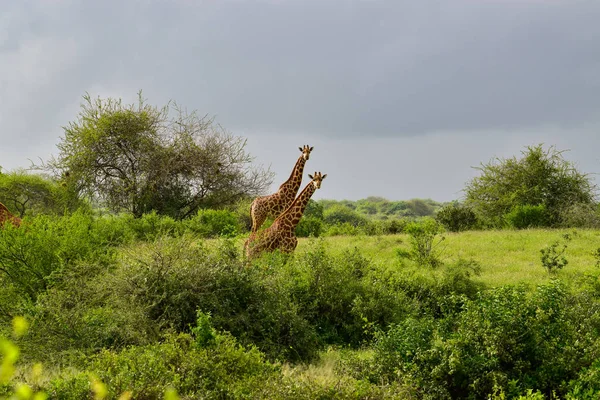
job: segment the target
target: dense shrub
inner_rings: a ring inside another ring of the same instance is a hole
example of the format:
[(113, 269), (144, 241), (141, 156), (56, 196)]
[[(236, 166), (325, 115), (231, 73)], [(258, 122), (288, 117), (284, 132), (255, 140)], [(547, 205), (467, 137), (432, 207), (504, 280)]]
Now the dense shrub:
[(170, 336), (162, 343), (138, 347), (130, 347), (119, 352), (103, 351), (89, 359), (86, 366), (87, 373), (80, 373), (72, 377), (57, 378), (50, 382), (48, 393), (52, 398), (73, 399), (91, 398), (93, 394), (89, 382), (89, 372), (106, 386), (108, 399), (117, 399), (123, 393), (128, 391), (133, 398), (162, 398), (167, 389), (173, 389), (184, 398), (244, 398), (278, 373), (278, 366), (266, 362), (262, 354), (254, 348), (246, 349), (238, 344), (229, 334), (217, 334), (213, 346), (199, 347), (191, 335), (181, 334), (176, 336)]
[(339, 255), (332, 255), (325, 247), (323, 241), (317, 241), (305, 252), (296, 255), (292, 261), (279, 260), (280, 264), (276, 266), (278, 272), (273, 278), (280, 281), (285, 289), (297, 304), (297, 311), (316, 331), (320, 345), (336, 344), (358, 346), (371, 334), (365, 330), (365, 325), (372, 324), (383, 327), (402, 318), (407, 312), (408, 301), (404, 298), (404, 293), (395, 290), (389, 281), (383, 280), (377, 274), (373, 265), (356, 250), (343, 252)]
[(344, 223), (344, 224), (328, 226), (327, 230), (325, 231), (323, 236), (356, 236), (362, 234), (362, 230), (354, 226), (349, 223)]
[(205, 209), (198, 211), (197, 215), (185, 221), (187, 229), (204, 237), (236, 236), (241, 230), (238, 218), (236, 214), (227, 210), (217, 210)]
[(172, 217), (160, 215), (153, 211), (154, 212), (144, 214), (139, 218), (134, 218), (130, 215), (124, 215), (123, 218), (125, 218), (138, 239), (151, 241), (161, 236), (180, 236), (183, 232), (183, 227), (181, 223), (173, 219)]
[(39, 216), (24, 222), (23, 226), (17, 228), (7, 225), (0, 234), (0, 271), (3, 280), (17, 288), (21, 297), (34, 302), (38, 295), (44, 291), (60, 278), (60, 272), (65, 268), (83, 261), (106, 261), (113, 253), (115, 247), (130, 240), (131, 236), (126, 225), (110, 218), (96, 218), (88, 214), (78, 212), (66, 217)]
[(567, 228), (587, 228), (596, 229), (600, 228), (600, 211), (597, 204), (576, 203), (564, 208), (560, 215), (561, 222), (559, 226)]
[(507, 225), (512, 228), (521, 229), (540, 227), (547, 226), (548, 222), (546, 208), (544, 204), (536, 205), (531, 205), (527, 204), (525, 205), (518, 205), (512, 208), (511, 211), (504, 216)]
[(315, 217), (308, 217), (304, 216), (300, 221), (296, 228), (295, 232), (297, 237), (319, 237), (323, 230), (323, 224), (322, 220)]
[(118, 263), (109, 269), (91, 266), (83, 266), (63, 278), (63, 285), (47, 294), (38, 305), (36, 325), (46, 327), (54, 331), (54, 339), (39, 346), (57, 351), (56, 345), (62, 343), (65, 348), (88, 352), (102, 347), (115, 348), (152, 342), (163, 332), (172, 331), (187, 332), (196, 319), (196, 310), (201, 309), (210, 314), (214, 327), (230, 332), (244, 344), (255, 344), (271, 358), (298, 359), (311, 359), (317, 351), (314, 327), (304, 320), (292, 298), (283, 286), (284, 282), (273, 280), (263, 270), (245, 267), (238, 250), (230, 241), (222, 240), (216, 248), (209, 248), (185, 236), (178, 238), (163, 237), (152, 243), (136, 244), (122, 251)]
[(348, 224), (354, 227), (357, 227), (366, 223), (368, 220), (357, 212), (348, 207), (341, 205), (336, 205), (326, 209), (323, 214), (324, 221), (330, 225), (337, 225)]
[(443, 225), (446, 230), (453, 232), (459, 232), (473, 229), (477, 227), (478, 223), (476, 215), (470, 207), (454, 201), (453, 203), (442, 208), (436, 213), (435, 218), (439, 223)]
[(237, 220), (237, 224), (242, 232), (249, 232), (252, 227), (252, 220), (250, 211), (251, 205), (253, 198), (245, 198), (240, 200), (234, 205), (228, 208), (236, 216)]
[(500, 388), (511, 398), (530, 389), (537, 389), (544, 393), (565, 394), (568, 390), (566, 382), (576, 377), (576, 372), (589, 365), (598, 357), (600, 346), (597, 335), (600, 324), (598, 305), (587, 297), (572, 298), (560, 283), (540, 287), (529, 297), (523, 287), (504, 287), (483, 292), (475, 299), (466, 301), (459, 313), (443, 319), (420, 318), (408, 319), (379, 335), (375, 345), (375, 355), (372, 362), (356, 373), (367, 376), (409, 382), (425, 394), (425, 398), (483, 398)]

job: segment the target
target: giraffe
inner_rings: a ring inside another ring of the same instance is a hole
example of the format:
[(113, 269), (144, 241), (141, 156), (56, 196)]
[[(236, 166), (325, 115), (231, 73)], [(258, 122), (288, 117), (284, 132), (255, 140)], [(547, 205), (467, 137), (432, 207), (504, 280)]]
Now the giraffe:
[(20, 218), (13, 215), (4, 204), (0, 203), (0, 227), (1, 227), (7, 222), (11, 222), (15, 227), (19, 227), (21, 223), (21, 219)]
[(251, 232), (249, 237), (244, 246), (248, 261), (264, 251), (270, 252), (279, 249), (283, 252), (288, 253), (294, 251), (297, 245), (297, 239), (295, 235), (295, 229), (299, 222), (303, 214), (307, 204), (314, 192), (319, 189), (323, 180), (327, 175), (322, 175), (321, 172), (315, 172), (314, 176), (308, 175), (311, 180), (289, 207), (278, 217), (275, 220), (271, 226), (260, 232)]
[(251, 232), (256, 232), (268, 217), (276, 218), (293, 202), (300, 187), (302, 180), (303, 170), (313, 148), (307, 145), (298, 148), (302, 153), (296, 163), (289, 178), (279, 187), (278, 191), (270, 195), (259, 197), (252, 202), (251, 207), (252, 228)]

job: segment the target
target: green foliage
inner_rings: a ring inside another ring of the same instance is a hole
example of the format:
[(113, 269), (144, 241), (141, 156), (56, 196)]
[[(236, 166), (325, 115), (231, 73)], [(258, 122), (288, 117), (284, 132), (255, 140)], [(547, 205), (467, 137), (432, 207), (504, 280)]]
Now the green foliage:
[(103, 203), (112, 211), (126, 211), (137, 217), (154, 210), (159, 214), (179, 219), (196, 213), (198, 209), (233, 204), (242, 197), (256, 195), (270, 184), (270, 172), (250, 167), (252, 157), (245, 152), (245, 140), (228, 133), (208, 118), (201, 118), (194, 112), (189, 114), (175, 106), (173, 115), (169, 104), (161, 109), (145, 104), (140, 92), (138, 105), (123, 105), (120, 99), (93, 99), (86, 94), (77, 120), (68, 124), (64, 129), (64, 135), (58, 145), (59, 155), (57, 159), (52, 159), (46, 167), (58, 175), (69, 175), (69, 180), (79, 192)]
[(447, 230), (453, 232), (459, 232), (474, 229), (478, 223), (476, 215), (470, 207), (458, 202), (454, 202), (441, 208), (435, 215), (435, 219)]
[(577, 228), (600, 229), (600, 213), (597, 204), (586, 204), (576, 203), (564, 208), (561, 213), (560, 220), (561, 218), (561, 226), (567, 228)]
[(323, 220), (324, 216), (324, 206), (317, 201), (313, 199), (310, 199), (305, 209), (303, 216), (307, 218), (314, 218), (319, 220)]
[(571, 241), (571, 236), (568, 234), (563, 235), (564, 242), (556, 241), (550, 245), (540, 250), (541, 254), (541, 258), (542, 266), (550, 273), (555, 273), (559, 270), (565, 267), (569, 263), (564, 254), (567, 247), (567, 242)]
[(21, 171), (15, 171), (8, 173), (0, 173), (0, 202), (6, 205), (13, 213), (21, 218), (39, 214), (56, 214), (60, 215), (72, 212), (81, 207), (87, 207), (85, 203), (78, 199), (76, 191), (66, 181), (58, 182), (40, 175), (32, 174)]
[(420, 265), (434, 267), (440, 266), (441, 262), (440, 258), (441, 252), (439, 246), (445, 238), (441, 235), (444, 231), (442, 225), (429, 217), (419, 222), (413, 222), (408, 224), (405, 229), (410, 238), (411, 248), (410, 257)]
[(205, 246), (185, 235), (178, 238), (163, 237), (152, 243), (136, 244), (122, 251), (116, 264), (108, 270), (96, 265), (81, 264), (70, 273), (62, 276), (61, 285), (48, 292), (38, 304), (36, 325), (53, 331), (53, 338), (44, 342), (37, 338), (30, 339), (44, 351), (58, 352), (61, 345), (64, 350), (89, 353), (101, 348), (119, 348), (130, 345), (144, 345), (155, 341), (162, 332), (186, 332), (198, 319), (197, 309), (211, 315), (210, 320), (217, 329), (228, 331), (246, 345), (255, 344), (271, 358), (281, 358), (292, 360), (313, 358), (316, 353), (314, 327), (309, 325), (298, 310), (298, 306), (285, 288), (286, 282), (270, 279), (265, 271), (245, 267), (238, 249), (225, 239), (215, 248)]
[(102, 260), (111, 255), (115, 246), (119, 245), (128, 240), (123, 231), (123, 226), (113, 225), (102, 219), (95, 220), (92, 216), (81, 212), (77, 212), (70, 216), (61, 218), (49, 216), (40, 216), (31, 220), (27, 220), (27, 226), (19, 228), (7, 226), (3, 229), (0, 235), (0, 272), (2, 279), (17, 288), (21, 298), (34, 302), (38, 295), (45, 290), (56, 280), (63, 269), (85, 260)]
[(546, 149), (541, 145), (527, 147), (521, 158), (495, 159), (486, 164), (482, 164), (479, 168), (481, 175), (471, 180), (466, 186), (465, 191), (467, 204), (473, 207), (474, 211), (489, 224), (500, 226), (504, 216), (516, 207), (528, 205), (545, 207), (548, 226), (558, 226), (561, 222), (561, 216), (564, 210), (574, 204), (592, 204), (595, 197), (595, 187), (591, 182), (589, 176), (578, 171), (573, 164), (563, 158), (563, 152), (553, 147)]
[[(240, 398), (248, 396), (278, 371), (278, 367), (265, 361), (262, 354), (254, 348), (246, 349), (238, 344), (230, 335), (224, 333), (216, 335), (214, 347), (198, 347), (191, 336), (183, 334), (167, 337), (163, 343), (139, 347), (130, 347), (119, 352), (103, 351), (89, 359), (86, 366), (87, 373), (93, 373), (107, 388), (107, 399), (115, 399), (128, 390), (133, 398), (161, 398), (168, 389), (173, 389), (185, 398)], [(89, 398), (92, 394), (90, 386), (84, 385), (88, 374), (81, 373), (72, 377), (57, 378), (50, 382), (48, 393), (53, 398)]]
[(511, 211), (504, 216), (506, 222), (509, 227), (521, 229), (540, 227), (547, 226), (547, 213), (545, 204), (533, 205), (525, 204), (523, 205), (517, 205), (512, 208)]
[(241, 230), (237, 215), (230, 211), (224, 210), (203, 209), (198, 211), (196, 215), (185, 222), (187, 229), (198, 234), (202, 237), (218, 237), (222, 236), (231, 237), (237, 235)]
[(296, 228), (295, 232), (297, 237), (319, 237), (323, 230), (323, 224), (322, 220), (315, 217), (311, 217), (303, 216)]
[(500, 388), (511, 398), (529, 389), (537, 389), (544, 393), (566, 393), (566, 384), (582, 366), (590, 365), (598, 353), (598, 316), (590, 317), (598, 308), (598, 304), (588, 298), (571, 299), (559, 282), (540, 287), (530, 298), (523, 287), (504, 287), (481, 293), (476, 299), (466, 301), (460, 312), (440, 320), (428, 318), (409, 319), (390, 327), (389, 331), (378, 336), (373, 360), (359, 374), (393, 381), (397, 379), (410, 383), (423, 392), (426, 398), (485, 398)]
[(156, 213), (156, 211), (152, 211), (152, 212), (144, 214), (139, 218), (133, 218), (129, 215), (125, 215), (124, 217), (128, 222), (128, 224), (135, 234), (137, 239), (149, 241), (154, 240), (162, 236), (177, 236), (181, 235), (184, 228), (182, 224), (168, 216), (162, 216)]
[(357, 212), (346, 206), (340, 205), (336, 205), (325, 209), (323, 215), (324, 221), (330, 225), (336, 225), (349, 224), (354, 227), (357, 227), (366, 223), (367, 221), (365, 217), (363, 217)]
[(196, 326), (192, 327), (191, 333), (194, 338), (197, 345), (202, 348), (212, 345), (216, 342), (217, 334), (216, 330), (212, 326), (210, 313), (204, 313), (198, 310), (197, 315)]
[(248, 197), (239, 200), (233, 205), (228, 208), (236, 215), (237, 219), (237, 224), (242, 232), (249, 232), (252, 227), (252, 220), (250, 212), (251, 202), (252, 204), (253, 198)]
[(569, 382), (569, 391), (565, 398), (567, 400), (592, 400), (597, 399), (600, 395), (600, 359), (597, 359), (588, 367), (581, 370), (576, 378)]

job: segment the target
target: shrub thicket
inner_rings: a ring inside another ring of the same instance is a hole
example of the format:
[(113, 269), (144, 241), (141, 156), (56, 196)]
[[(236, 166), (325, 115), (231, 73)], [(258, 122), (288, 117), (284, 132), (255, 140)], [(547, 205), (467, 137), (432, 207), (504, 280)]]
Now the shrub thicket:
[(451, 232), (458, 232), (473, 229), (479, 226), (475, 212), (470, 207), (458, 202), (454, 202), (442, 208), (436, 213), (435, 218), (439, 223), (443, 225), (445, 229)]
[(529, 297), (523, 287), (504, 287), (483, 292), (474, 299), (466, 300), (458, 313), (446, 314), (445, 318), (409, 318), (378, 335), (372, 361), (360, 364), (350, 358), (347, 368), (360, 377), (406, 382), (427, 398), (484, 398), (500, 389), (512, 398), (530, 390), (539, 390), (543, 393), (565, 395), (571, 390), (596, 390), (596, 385), (589, 380), (596, 372), (594, 363), (600, 354), (600, 342), (597, 335), (600, 324), (598, 303), (586, 296), (571, 296), (560, 283), (554, 282), (545, 286), (541, 286)]

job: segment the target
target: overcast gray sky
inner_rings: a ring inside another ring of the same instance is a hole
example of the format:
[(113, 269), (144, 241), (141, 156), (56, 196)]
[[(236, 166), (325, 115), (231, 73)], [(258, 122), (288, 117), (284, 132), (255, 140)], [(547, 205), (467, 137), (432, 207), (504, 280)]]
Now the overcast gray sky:
[(170, 100), (212, 116), (229, 131), (247, 138), (250, 153), (276, 173), (273, 190), (287, 177), (299, 153), (298, 146), (309, 144), (315, 147), (306, 172), (319, 170), (329, 175), (315, 198), (357, 199), (376, 194), (394, 200), (418, 197), (446, 201), (459, 198), (465, 182), (478, 173), (472, 167), (492, 158), (516, 155), (526, 146), (542, 142), (570, 150), (565, 156), (586, 173), (600, 173), (600, 1), (594, 0), (236, 0), (72, 1), (64, 0), (0, 1), (0, 164), (4, 170), (30, 166), (28, 159), (48, 159), (55, 150), (64, 125), (75, 118), (83, 95), (120, 97), (132, 103), (139, 88), (151, 104), (162, 105)]

